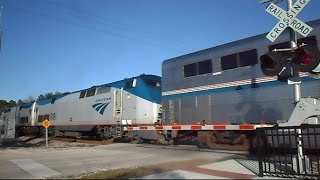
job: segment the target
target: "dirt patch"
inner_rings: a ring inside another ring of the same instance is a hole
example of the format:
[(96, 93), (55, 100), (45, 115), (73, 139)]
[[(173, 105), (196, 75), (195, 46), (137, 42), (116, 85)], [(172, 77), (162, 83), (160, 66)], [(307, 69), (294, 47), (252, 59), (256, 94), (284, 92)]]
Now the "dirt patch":
[[(163, 163), (155, 165), (144, 166), (138, 167), (128, 168), (124, 168), (107, 171), (92, 173), (93, 174), (88, 174), (76, 177), (70, 177), (73, 179), (123, 179), (136, 178), (159, 173), (176, 170), (180, 169), (184, 169), (196, 166), (205, 165), (205, 164), (214, 163), (214, 161), (213, 160), (201, 159), (193, 159), (195, 160), (179, 161), (178, 161)], [(228, 157), (222, 159), (225, 159), (223, 160), (232, 158), (232, 156)]]
[[(41, 137), (36, 137), (22, 136), (17, 138), (11, 139), (3, 139), (0, 147), (3, 148), (17, 149), (18, 148), (27, 148), (46, 147), (46, 142), (45, 138)], [(96, 145), (94, 144), (85, 143), (77, 142), (68, 142), (56, 140), (49, 138), (48, 140), (48, 144), (49, 148), (59, 148), (78, 147), (91, 147)]]

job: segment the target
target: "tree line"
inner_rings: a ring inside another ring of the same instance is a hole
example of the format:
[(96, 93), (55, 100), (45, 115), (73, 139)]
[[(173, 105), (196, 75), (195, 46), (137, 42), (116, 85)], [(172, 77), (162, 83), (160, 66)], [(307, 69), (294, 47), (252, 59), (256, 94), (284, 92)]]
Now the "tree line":
[(36, 101), (46, 99), (55, 97), (64, 94), (56, 90), (56, 92), (49, 92), (44, 94), (40, 94), (37, 98), (32, 98), (34, 97), (30, 96), (28, 98), (21, 100), (20, 98), (17, 102), (13, 100), (8, 101), (4, 100), (0, 100), (0, 111), (6, 108), (15, 107), (13, 106), (20, 105), (26, 103), (32, 103)]

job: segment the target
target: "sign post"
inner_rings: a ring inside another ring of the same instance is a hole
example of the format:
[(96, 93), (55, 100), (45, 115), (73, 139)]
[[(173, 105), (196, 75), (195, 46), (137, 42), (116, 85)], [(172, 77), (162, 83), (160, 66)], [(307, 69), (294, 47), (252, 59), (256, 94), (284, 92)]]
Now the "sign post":
[(45, 129), (46, 141), (46, 148), (48, 148), (48, 128), (50, 127), (51, 123), (50, 121), (46, 119), (46, 120), (43, 121), (42, 124)]
[[(302, 10), (310, 1), (311, 0), (297, 0), (293, 5), (293, 0), (288, 0), (288, 11), (283, 10), (283, 9), (276, 5), (277, 4), (272, 3), (267, 7), (266, 11), (278, 19), (279, 19), (279, 21), (274, 27), (267, 35), (266, 37), (272, 42), (274, 42), (276, 38), (278, 38), (281, 33), (287, 28), (289, 28), (289, 30), (291, 50), (293, 50), (297, 48), (297, 44), (296, 40), (297, 40), (295, 31), (305, 37), (312, 31), (312, 28), (303, 22), (296, 18), (296, 17)], [(293, 84), (294, 102), (295, 104), (299, 102), (301, 97), (301, 88), (300, 81), (296, 82), (292, 82), (288, 80), (288, 84)]]
[[(279, 19), (279, 22), (275, 26), (268, 34), (266, 37), (273, 43), (277, 37), (287, 28), (289, 28), (290, 44), (292, 52), (297, 48), (297, 42), (296, 31), (305, 38), (312, 30), (312, 28), (303, 22), (296, 18), (296, 17), (302, 10), (311, 0), (296, 0), (294, 4), (292, 0), (287, 0), (288, 11), (285, 11), (278, 6), (276, 4), (272, 3), (267, 7), (266, 11), (275, 17)], [(303, 154), (301, 129), (297, 129), (297, 135), (298, 133), (297, 142), (297, 150), (298, 154), (296, 158), (293, 157), (293, 162), (297, 161), (302, 162), (309, 162), (309, 158)], [(295, 105), (300, 101), (301, 95), (301, 82), (293, 83), (294, 89), (293, 87), (294, 95), (294, 101)], [(301, 165), (305, 164), (305, 165), (309, 163), (299, 163), (299, 167), (294, 167), (294, 169), (298, 169), (301, 171), (298, 173), (305, 172), (310, 168)], [(298, 162), (297, 163), (293, 166), (297, 166)]]

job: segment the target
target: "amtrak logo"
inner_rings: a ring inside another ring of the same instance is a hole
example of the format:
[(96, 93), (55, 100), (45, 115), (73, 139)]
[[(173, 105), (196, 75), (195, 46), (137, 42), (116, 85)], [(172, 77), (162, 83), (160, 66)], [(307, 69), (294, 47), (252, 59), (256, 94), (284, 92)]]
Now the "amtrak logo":
[(102, 115), (103, 115), (104, 112), (106, 108), (110, 102), (106, 102), (108, 103), (97, 103), (91, 106), (94, 108), (94, 109)]

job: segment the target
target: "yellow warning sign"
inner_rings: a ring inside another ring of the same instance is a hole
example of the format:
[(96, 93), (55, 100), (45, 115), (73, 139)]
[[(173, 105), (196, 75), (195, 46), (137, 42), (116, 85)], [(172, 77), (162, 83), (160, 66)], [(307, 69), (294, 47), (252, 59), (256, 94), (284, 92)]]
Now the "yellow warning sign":
[(42, 123), (43, 127), (48, 128), (51, 124), (51, 122), (50, 121), (46, 119), (46, 121), (45, 119)]

